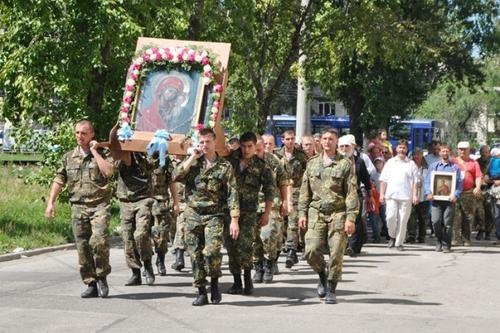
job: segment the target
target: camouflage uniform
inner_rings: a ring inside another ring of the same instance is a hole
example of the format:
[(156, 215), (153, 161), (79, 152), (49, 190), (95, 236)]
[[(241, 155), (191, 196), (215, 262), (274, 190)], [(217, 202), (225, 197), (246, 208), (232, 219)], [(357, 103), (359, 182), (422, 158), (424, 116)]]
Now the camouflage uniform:
[(330, 165), (324, 167), (322, 155), (311, 159), (304, 174), (302, 185), (300, 189), (299, 210), (299, 217), (306, 217), (308, 221), (308, 230), (305, 237), (306, 244), (305, 251), (305, 258), (316, 273), (324, 272), (325, 266), (323, 251), (327, 242), (330, 250), (330, 258), (328, 266), (328, 280), (338, 281), (341, 275), (344, 251), (347, 243), (347, 236), (344, 230), (345, 220), (354, 222), (359, 211), (359, 201), (357, 191), (357, 180), (352, 165), (348, 160), (337, 154)]
[(228, 162), (218, 157), (210, 168), (206, 170), (206, 161), (202, 155), (186, 172), (181, 166), (177, 166), (174, 171), (174, 181), (185, 183), (185, 194), (186, 208), (184, 215), (186, 221), (185, 242), (191, 257), (193, 266), (194, 286), (199, 288), (205, 286), (207, 273), (211, 278), (217, 278), (221, 276), (221, 258), (222, 236), (224, 225), (225, 213), (229, 209), (231, 217), (239, 217), (238, 193), (235, 188), (236, 184), (232, 168)]
[[(184, 184), (177, 182), (176, 185), (179, 201), (179, 205), (180, 211), (176, 218), (175, 237), (174, 236), (173, 248), (176, 249), (185, 250), (186, 246), (185, 245), (185, 220), (184, 215), (186, 204), (184, 198)], [(181, 161), (174, 160), (173, 163), (175, 169), (180, 165)]]
[(120, 202), (120, 215), (125, 256), (128, 267), (134, 269), (139, 269), (143, 266), (141, 262), (151, 261), (152, 254), (151, 239), (151, 217), (152, 207), (155, 200), (152, 197), (152, 182), (151, 178), (152, 170), (152, 166), (148, 161), (146, 155), (141, 153), (132, 153), (132, 163), (129, 167), (121, 161), (116, 162), (116, 166), (119, 172), (118, 182), (116, 195)]
[[(61, 166), (57, 171), (54, 182), (62, 185), (67, 184), (68, 188), (72, 214), (72, 228), (76, 244), (81, 278), (86, 285), (95, 282), (97, 278), (106, 277), (111, 271), (109, 260), (109, 233), (108, 228), (110, 217), (110, 203), (112, 191), (109, 181), (100, 171), (96, 162), (91, 153), (85, 156), (81, 154), (79, 146), (64, 155)], [(108, 162), (113, 162), (108, 152), (98, 149), (99, 154)]]
[(164, 256), (168, 248), (168, 240), (169, 228), (172, 223), (173, 218), (170, 212), (169, 187), (172, 181), (173, 166), (170, 159), (166, 159), (166, 163), (165, 166), (161, 167), (158, 159), (150, 158), (147, 161), (154, 166), (151, 176), (152, 179), (153, 195), (154, 202), (152, 208), (153, 225), (152, 226), (152, 236), (156, 253)]
[[(253, 249), (254, 253), (254, 261), (272, 260), (276, 260), (278, 252), (281, 250), (283, 230), (283, 220), (280, 213), (281, 203), (281, 198), (280, 191), (281, 187), (289, 185), (290, 180), (290, 176), (283, 162), (272, 154), (266, 153), (264, 155), (264, 160), (271, 169), (276, 185), (272, 208), (269, 219), (269, 223), (262, 228), (257, 222)], [(261, 191), (259, 194), (259, 212), (258, 217), (260, 218), (264, 209), (265, 204), (264, 200), (264, 196)]]
[(291, 176), (291, 182), (293, 187), (292, 194), (293, 212), (289, 213), (287, 218), (286, 233), (286, 249), (296, 251), (298, 250), (299, 240), (298, 215), (297, 213), (300, 189), (303, 175), (306, 169), (308, 158), (305, 152), (299, 148), (295, 147), (292, 156), (290, 160), (287, 159), (285, 153), (285, 147), (280, 148), (275, 154), (286, 163)]
[(462, 242), (470, 242), (471, 238), (471, 227), (474, 222), (474, 227), (478, 230), (480, 230), (476, 223), (477, 219), (474, 217), (478, 216), (479, 220), (484, 220), (484, 211), (482, 208), (482, 201), (474, 196), (472, 189), (467, 191), (463, 191), (457, 202), (457, 208), (455, 211), (455, 215), (453, 225), (453, 244), (461, 244)]
[(225, 245), (227, 249), (229, 258), (229, 269), (232, 274), (241, 274), (241, 270), (251, 270), (253, 267), (253, 244), (255, 237), (255, 230), (257, 222), (257, 213), (259, 197), (259, 191), (262, 189), (265, 201), (272, 201), (275, 196), (275, 181), (271, 170), (265, 161), (254, 155), (248, 162), (247, 166), (242, 171), (240, 167), (240, 153), (238, 150), (228, 158), (232, 165), (234, 170), (237, 186), (239, 199), (240, 215), (239, 223), (240, 231), (238, 239), (234, 240), (229, 236), (229, 230), (225, 231)]

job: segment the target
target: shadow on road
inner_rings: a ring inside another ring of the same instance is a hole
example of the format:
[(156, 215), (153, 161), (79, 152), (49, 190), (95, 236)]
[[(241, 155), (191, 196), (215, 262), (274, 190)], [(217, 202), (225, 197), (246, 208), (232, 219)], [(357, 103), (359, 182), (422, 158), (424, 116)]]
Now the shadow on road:
[(188, 293), (166, 292), (151, 292), (149, 293), (130, 293), (115, 295), (111, 295), (107, 298), (112, 299), (117, 299), (140, 300), (146, 300), (159, 299), (179, 297), (188, 297), (192, 298), (194, 294), (192, 293)]
[(343, 299), (339, 300), (339, 302), (346, 303), (356, 303), (379, 304), (385, 304), (406, 305), (433, 305), (435, 306), (442, 305), (442, 303), (432, 302), (421, 302), (410, 300), (405, 299), (383, 298), (365, 298), (361, 299)]

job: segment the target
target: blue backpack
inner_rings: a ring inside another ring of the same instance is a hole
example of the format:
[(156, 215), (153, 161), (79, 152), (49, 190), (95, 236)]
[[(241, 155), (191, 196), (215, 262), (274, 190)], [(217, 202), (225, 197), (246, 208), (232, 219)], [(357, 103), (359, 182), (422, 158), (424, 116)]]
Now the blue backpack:
[(496, 156), (491, 158), (489, 166), (488, 173), (489, 174), (491, 179), (498, 180), (500, 179), (500, 157), (496, 157)]

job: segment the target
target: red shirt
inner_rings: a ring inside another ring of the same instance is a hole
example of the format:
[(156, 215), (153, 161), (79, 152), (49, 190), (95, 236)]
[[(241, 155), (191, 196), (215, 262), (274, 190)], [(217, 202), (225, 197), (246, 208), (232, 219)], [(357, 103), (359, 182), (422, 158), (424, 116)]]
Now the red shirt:
[(476, 160), (469, 159), (467, 162), (459, 158), (456, 158), (452, 161), (459, 166), (461, 172), (461, 176), (463, 183), (463, 191), (467, 191), (473, 189), (475, 186), (475, 178), (482, 178), (482, 173), (479, 165)]

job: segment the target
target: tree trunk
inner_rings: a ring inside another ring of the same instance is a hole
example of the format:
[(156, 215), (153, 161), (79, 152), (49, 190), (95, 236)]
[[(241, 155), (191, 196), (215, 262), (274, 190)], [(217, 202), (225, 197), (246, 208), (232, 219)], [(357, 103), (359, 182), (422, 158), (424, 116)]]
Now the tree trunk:
[(193, 10), (189, 18), (188, 36), (188, 40), (193, 40), (195, 41), (200, 39), (201, 32), (202, 28), (202, 23), (201, 19), (203, 14), (204, 8), (204, 0), (196, 0), (193, 5)]
[(100, 130), (100, 127), (109, 125), (103, 120), (106, 118), (103, 111), (104, 97), (104, 93), (108, 75), (108, 67), (111, 48), (111, 42), (107, 41), (101, 49), (101, 61), (102, 67), (93, 69), (91, 75), (92, 82), (90, 82), (89, 90), (87, 96), (87, 105), (91, 112), (90, 118), (92, 119), (97, 126), (96, 130)]
[(348, 111), (350, 118), (350, 132), (356, 137), (356, 142), (359, 146), (363, 146), (363, 134), (360, 121), (364, 105), (364, 99), (360, 92), (358, 88), (353, 88), (350, 93), (350, 101)]

